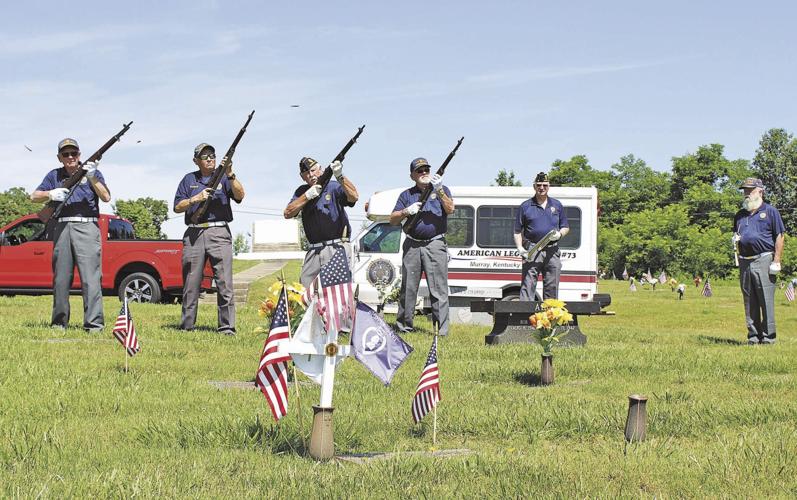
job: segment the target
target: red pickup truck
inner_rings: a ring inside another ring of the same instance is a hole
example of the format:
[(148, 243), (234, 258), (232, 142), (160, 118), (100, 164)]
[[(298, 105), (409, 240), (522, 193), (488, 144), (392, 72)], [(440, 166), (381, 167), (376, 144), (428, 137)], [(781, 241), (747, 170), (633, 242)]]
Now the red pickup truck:
[[(182, 242), (178, 240), (146, 240), (136, 239), (132, 224), (125, 219), (112, 215), (101, 214), (98, 222), (102, 241), (102, 287), (105, 295), (117, 295), (122, 299), (125, 293), (131, 301), (156, 302), (181, 297), (183, 284), (181, 269)], [(0, 295), (40, 295), (52, 293), (52, 237), (34, 213), (18, 219), (0, 229)], [(206, 261), (202, 286), (206, 290), (211, 290), (212, 269)], [(76, 271), (72, 287), (72, 293), (80, 293), (79, 275)]]

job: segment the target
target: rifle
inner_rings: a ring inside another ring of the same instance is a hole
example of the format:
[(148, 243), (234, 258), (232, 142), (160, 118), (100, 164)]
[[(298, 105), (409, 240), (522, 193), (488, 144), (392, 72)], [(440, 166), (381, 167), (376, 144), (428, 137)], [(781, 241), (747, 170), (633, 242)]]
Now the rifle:
[[(358, 131), (348, 142), (333, 160), (332, 162), (338, 161), (342, 162), (350, 149), (354, 145), (364, 129), (365, 125), (358, 128)], [(324, 190), (333, 176), (333, 172), (331, 167), (327, 166), (322, 174), (318, 179), (317, 183), (321, 186), (320, 193)], [(320, 196), (309, 201), (305, 206), (312, 206), (317, 202)], [(309, 189), (309, 185), (304, 190)]]
[[(420, 201), (421, 205), (417, 213), (404, 224), (403, 228), (404, 232), (408, 234), (419, 222), (425, 204), (432, 192), (432, 188), (431, 184), (426, 185), (419, 201)], [(438, 169), (436, 174), (442, 176), (444, 173), (446, 168), (456, 153), (464, 139), (464, 135), (458, 141), (456, 145)]]
[(533, 261), (536, 256), (541, 250), (543, 248), (549, 244), (552, 238), (555, 234), (557, 230), (551, 230), (542, 238), (529, 249), (526, 255), (526, 261)]
[[(218, 188), (223, 176), (226, 172), (227, 165), (231, 161), (237, 146), (246, 131), (247, 128), (255, 112), (254, 110), (249, 114), (245, 123), (238, 133), (222, 160), (213, 173), (208, 187), (214, 191)], [(200, 219), (204, 216), (208, 209), (213, 197), (211, 193), (193, 213), (190, 218), (192, 224), (198, 224)]]
[(111, 148), (127, 131), (133, 122), (132, 121), (122, 126), (124, 127), (118, 132), (84, 162), (80, 162), (76, 171), (65, 181), (61, 187), (70, 189), (69, 190), (63, 202), (49, 201), (42, 210), (37, 213), (38, 218), (46, 224), (52, 218), (57, 218), (60, 214), (63, 208), (85, 175), (85, 171), (81, 167), (86, 163), (100, 160), (107, 150)]

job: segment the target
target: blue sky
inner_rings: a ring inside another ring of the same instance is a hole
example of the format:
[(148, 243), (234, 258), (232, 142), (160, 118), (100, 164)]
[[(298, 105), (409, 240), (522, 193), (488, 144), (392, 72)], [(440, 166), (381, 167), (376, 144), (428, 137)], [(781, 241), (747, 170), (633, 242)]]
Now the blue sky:
[[(206, 141), (225, 151), (250, 110), (256, 115), (236, 153), (235, 166), (248, 194), (235, 216), (234, 232), (248, 232), (254, 220), (278, 216), (299, 183), (298, 160), (307, 154), (326, 164), (362, 123), (368, 125), (360, 141), (349, 154), (344, 169), (357, 186), (363, 201), (350, 213), (361, 221), (363, 203), (374, 191), (408, 185), (408, 163), (419, 155), (438, 165), (461, 135), (466, 139), (445, 177), (448, 185), (488, 185), (500, 167), (514, 170), (525, 183), (557, 159), (584, 153), (596, 168), (606, 169), (630, 152), (658, 170), (670, 170), (671, 159), (713, 142), (724, 144), (730, 158), (752, 158), (762, 133), (778, 126), (795, 133), (797, 66), (795, 58), (797, 2), (416, 2), (329, 2), (201, 1), (186, 2), (15, 2), (4, 7), (0, 44), (0, 60), (6, 69), (0, 85), (0, 147), (7, 169), (0, 190), (22, 185), (30, 192), (56, 163), (55, 148), (61, 137), (74, 136), (89, 154), (128, 121), (135, 121), (124, 141), (109, 152), (101, 165), (115, 200), (150, 196), (171, 201), (180, 178), (194, 167), (190, 157), (195, 144)], [(184, 227), (179, 217), (163, 226), (170, 237), (181, 237)]]

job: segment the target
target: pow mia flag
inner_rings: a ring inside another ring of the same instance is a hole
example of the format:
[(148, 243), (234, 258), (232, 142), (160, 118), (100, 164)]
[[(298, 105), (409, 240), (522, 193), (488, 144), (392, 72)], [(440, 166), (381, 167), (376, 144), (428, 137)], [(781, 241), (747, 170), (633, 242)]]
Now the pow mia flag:
[(359, 361), (385, 385), (389, 385), (396, 371), (414, 349), (397, 335), (379, 316), (376, 312), (367, 305), (358, 301), (356, 307), (356, 314), (351, 339), (352, 350), (355, 358)]

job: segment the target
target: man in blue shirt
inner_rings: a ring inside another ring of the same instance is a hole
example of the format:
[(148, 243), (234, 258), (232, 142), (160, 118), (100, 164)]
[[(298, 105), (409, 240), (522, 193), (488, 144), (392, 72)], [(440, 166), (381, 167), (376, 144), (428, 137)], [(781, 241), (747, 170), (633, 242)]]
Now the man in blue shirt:
[[(200, 169), (184, 176), (177, 188), (173, 207), (174, 213), (185, 213), (185, 223), (188, 227), (184, 234), (182, 261), (183, 287), (182, 313), (180, 329), (189, 331), (194, 329), (205, 261), (210, 259), (217, 287), (218, 333), (235, 336), (235, 310), (232, 275), (232, 236), (228, 225), (233, 219), (230, 200), (240, 204), (244, 196), (244, 189), (233, 170), (231, 161), (227, 163), (226, 173), (215, 191), (209, 185), (216, 166), (215, 148), (207, 143), (201, 143), (195, 148), (193, 161)], [(191, 223), (191, 216), (208, 197), (211, 201), (207, 211), (197, 224)]]
[(305, 157), (299, 161), (300, 175), (305, 184), (297, 188), (284, 211), (284, 217), (289, 220), (300, 214), (304, 232), (309, 244), (300, 275), (300, 283), (307, 289), (318, 275), (322, 266), (331, 260), (338, 248), (344, 248), (349, 262), (351, 261), (351, 247), (348, 242), (351, 235), (351, 228), (345, 208), (354, 206), (358, 199), (357, 189), (348, 177), (344, 176), (342, 163), (338, 160), (329, 165), (336, 180), (331, 179), (324, 189), (318, 182), (323, 170), (313, 158)]
[[(561, 268), (560, 252), (558, 243), (560, 238), (569, 233), (569, 224), (561, 202), (548, 196), (550, 185), (546, 172), (540, 172), (535, 179), (535, 196), (522, 203), (517, 213), (514, 228), (514, 238), (517, 249), (523, 259), (520, 301), (535, 301), (538, 274), (543, 273), (543, 299), (557, 298)], [(550, 243), (533, 256), (527, 256), (528, 249), (539, 241), (551, 230), (556, 231)]]
[[(447, 217), (454, 212), (455, 206), (449, 189), (443, 185), (441, 175), (430, 175), (431, 168), (426, 159), (418, 157), (410, 163), (410, 177), (416, 184), (400, 194), (390, 218), (390, 224), (396, 225), (420, 212), (420, 219), (411, 232), (406, 234), (406, 238), (403, 244), (402, 269), (402, 279), (398, 304), (397, 327), (403, 332), (412, 331), (415, 308), (422, 273), (426, 274), (427, 286), (429, 290), (433, 320), (437, 324), (440, 335), (447, 335), (449, 329), (448, 268), (449, 253), (445, 237), (447, 226)], [(419, 199), (431, 183), (432, 191), (422, 208)]]
[[(53, 230), (53, 247), (52, 264), (54, 276), (53, 285), (53, 305), (51, 326), (64, 329), (68, 324), (70, 316), (69, 292), (74, 276), (74, 267), (77, 266), (81, 282), (84, 310), (83, 328), (90, 332), (100, 332), (104, 326), (101, 280), (101, 245), (98, 221), (99, 213), (99, 201), (110, 202), (110, 194), (102, 174), (97, 168), (98, 161), (80, 165), (80, 152), (78, 144), (74, 139), (66, 138), (59, 143), (57, 157), (63, 166), (49, 172), (30, 197), (33, 202), (55, 201), (64, 203)], [(81, 167), (86, 173), (70, 197), (66, 199), (69, 190), (62, 185)]]
[(755, 178), (747, 178), (740, 187), (744, 194), (743, 208), (735, 214), (733, 226), (733, 242), (739, 254), (740, 284), (743, 296), (747, 329), (748, 343), (752, 345), (776, 343), (776, 330), (774, 312), (774, 300), (776, 276), (781, 271), (781, 257), (783, 252), (785, 228), (778, 210), (763, 201), (764, 186), (762, 180)]

